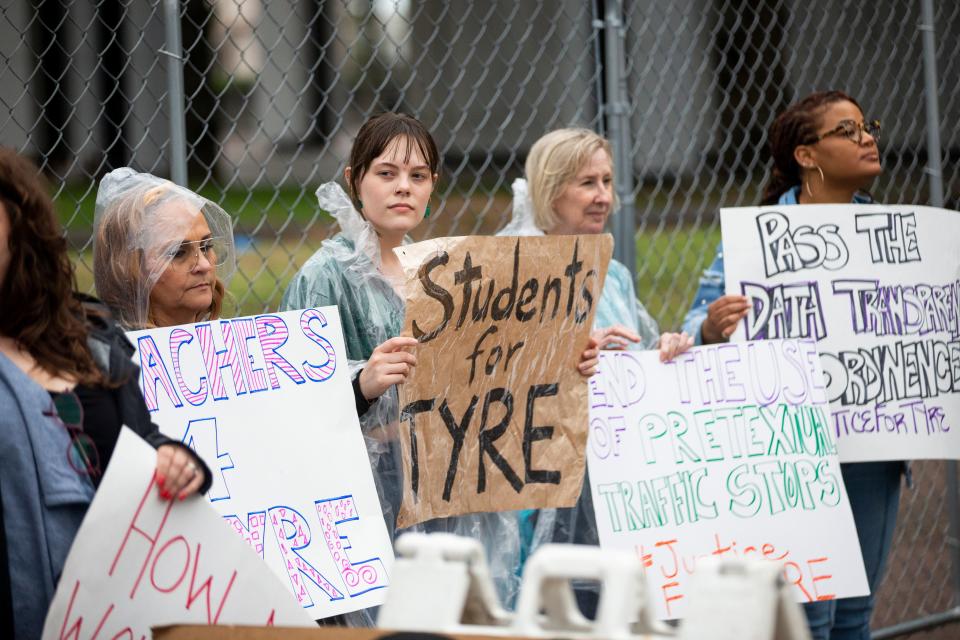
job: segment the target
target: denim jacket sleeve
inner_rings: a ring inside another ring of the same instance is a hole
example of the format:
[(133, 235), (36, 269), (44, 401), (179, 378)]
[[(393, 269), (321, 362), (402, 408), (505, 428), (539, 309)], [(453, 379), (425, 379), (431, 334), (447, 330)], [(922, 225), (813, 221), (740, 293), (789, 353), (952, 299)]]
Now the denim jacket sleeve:
[(724, 295), (724, 263), (722, 251), (722, 243), (717, 248), (715, 258), (711, 265), (702, 274), (692, 307), (686, 314), (683, 324), (683, 330), (694, 337), (696, 345), (702, 345), (701, 327), (707, 316), (707, 311), (710, 304)]

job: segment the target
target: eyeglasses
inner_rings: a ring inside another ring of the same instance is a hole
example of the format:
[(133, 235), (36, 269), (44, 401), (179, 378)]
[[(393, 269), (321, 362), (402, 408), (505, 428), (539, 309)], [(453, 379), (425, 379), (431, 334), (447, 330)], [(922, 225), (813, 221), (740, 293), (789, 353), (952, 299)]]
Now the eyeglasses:
[(201, 254), (213, 266), (217, 266), (217, 238), (206, 238), (198, 241), (184, 241), (170, 251), (168, 257), (170, 261), (169, 266), (183, 273), (192, 271), (197, 267)]
[(854, 142), (858, 145), (862, 143), (862, 137), (864, 132), (868, 133), (875, 141), (879, 142), (881, 131), (881, 124), (879, 120), (874, 120), (869, 122), (859, 123), (852, 120), (843, 120), (833, 129), (818, 136), (808, 144), (815, 144), (825, 138), (832, 136), (842, 136)]
[(83, 431), (83, 409), (79, 399), (75, 392), (68, 391), (53, 395), (51, 409), (43, 414), (55, 419), (66, 429), (70, 437), (70, 441), (67, 451), (67, 460), (71, 467), (76, 473), (94, 478), (99, 478), (101, 474), (99, 456), (95, 444), (88, 434)]

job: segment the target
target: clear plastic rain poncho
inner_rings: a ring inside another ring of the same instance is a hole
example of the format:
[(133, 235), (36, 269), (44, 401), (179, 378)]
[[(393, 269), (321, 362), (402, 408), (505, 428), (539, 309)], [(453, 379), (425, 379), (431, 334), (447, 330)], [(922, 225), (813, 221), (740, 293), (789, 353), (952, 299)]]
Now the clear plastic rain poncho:
[[(187, 269), (190, 259), (199, 259), (200, 251), (211, 261), (221, 282), (227, 282), (236, 268), (235, 252), (231, 218), (221, 207), (189, 190), (164, 179), (125, 167), (112, 171), (101, 180), (97, 194), (94, 225), (94, 276), (98, 295), (111, 309), (120, 324), (127, 329), (153, 326), (150, 317), (150, 295), (158, 280), (171, 265), (178, 266), (182, 261)], [(201, 213), (212, 235), (209, 241), (185, 244), (185, 239)]]
[[(381, 259), (379, 239), (372, 225), (362, 217), (340, 185), (330, 181), (317, 190), (319, 206), (333, 217), (340, 226), (340, 232), (322, 243), (321, 247), (304, 265), (291, 282), (281, 304), (281, 311), (328, 305), (338, 305), (352, 377), (362, 369), (375, 348), (387, 339), (400, 335), (404, 318), (404, 302), (391, 282), (380, 271)], [(406, 531), (446, 532), (477, 539), (484, 545), (491, 565), (491, 573), (501, 598), (507, 605), (514, 601), (519, 585), (519, 528), (514, 512), (473, 514), (432, 520), (400, 531), (395, 527), (402, 494), (403, 470), (398, 439), (399, 413), (397, 388), (393, 387), (371, 405), (360, 421), (387, 528), (393, 538)], [(356, 616), (346, 616), (351, 624), (364, 623)]]
[[(521, 512), (520, 517), (522, 556), (526, 558), (543, 544), (550, 543), (599, 544), (588, 472), (584, 477), (584, 482), (580, 498), (574, 507), (561, 509), (545, 509)], [(641, 337), (641, 341), (630, 346), (631, 349), (646, 350), (656, 348), (660, 333), (657, 323), (637, 298), (632, 277), (628, 269), (616, 260), (611, 260), (595, 316), (594, 330), (621, 324), (632, 330)], [(502, 236), (529, 236), (544, 235), (544, 231), (535, 226), (533, 204), (529, 197), (527, 181), (521, 177), (512, 183), (513, 194), (512, 219), (497, 235)], [(595, 609), (599, 594), (596, 583), (577, 585), (578, 602), (586, 609)]]

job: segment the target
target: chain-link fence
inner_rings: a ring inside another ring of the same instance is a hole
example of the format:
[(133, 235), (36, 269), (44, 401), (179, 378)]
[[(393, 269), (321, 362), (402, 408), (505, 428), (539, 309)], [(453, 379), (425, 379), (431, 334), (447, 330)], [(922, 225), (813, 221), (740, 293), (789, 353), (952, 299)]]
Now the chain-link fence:
[[(490, 233), (503, 225), (510, 215), (510, 182), (519, 175), (532, 141), (554, 127), (577, 124), (610, 136), (616, 155), (622, 210), (613, 220), (619, 256), (636, 267), (639, 293), (664, 328), (677, 328), (719, 240), (718, 207), (757, 203), (768, 165), (764, 134), (775, 114), (791, 101), (815, 89), (843, 88), (884, 124), (882, 176), (873, 193), (882, 202), (930, 203), (939, 175), (927, 156), (927, 95), (939, 101), (945, 206), (958, 208), (960, 185), (960, 58), (954, 34), (960, 31), (960, 2), (934, 0), (932, 21), (923, 19), (922, 0), (783, 0), (760, 3), (732, 0), (633, 1), (629, 0), (191, 0), (5, 1), (0, 9), (0, 141), (35, 157), (55, 187), (56, 202), (76, 254), (81, 288), (92, 288), (90, 245), (96, 180), (112, 168), (127, 165), (162, 175), (185, 176), (192, 188), (223, 204), (235, 217), (240, 261), (231, 289), (236, 314), (275, 309), (288, 280), (333, 228), (315, 205), (314, 189), (341, 174), (353, 135), (369, 114), (384, 110), (406, 111), (424, 120), (441, 145), (445, 169), (433, 204), (438, 213), (416, 231), (417, 237)], [(950, 611), (957, 606), (956, 539), (950, 537), (946, 476), (954, 465), (921, 462), (915, 466), (916, 487), (904, 493), (898, 537), (874, 621), (877, 629)], [(924, 61), (924, 29), (933, 29), (937, 49)], [(925, 92), (925, 71), (936, 61), (937, 90)], [(951, 624), (936, 631), (946, 637), (960, 632)]]

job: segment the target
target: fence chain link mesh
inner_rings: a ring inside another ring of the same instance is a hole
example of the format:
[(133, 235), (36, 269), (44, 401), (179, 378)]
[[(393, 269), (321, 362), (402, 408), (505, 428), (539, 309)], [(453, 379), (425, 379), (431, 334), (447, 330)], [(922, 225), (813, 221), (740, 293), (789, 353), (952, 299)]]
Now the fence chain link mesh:
[[(577, 125), (605, 132), (607, 121), (606, 38), (623, 37), (628, 127), (614, 144), (627, 145), (634, 181), (638, 292), (664, 328), (677, 328), (720, 238), (718, 208), (758, 203), (769, 161), (764, 134), (778, 110), (815, 89), (840, 88), (857, 97), (870, 117), (882, 119), (884, 174), (873, 187), (877, 201), (927, 203), (924, 95), (920, 0), (747, 2), (742, 0), (623, 1), (622, 24), (613, 30), (603, 23), (611, 0), (194, 0), (179, 3), (182, 51), (167, 51), (163, 8), (160, 0), (13, 0), (0, 6), (0, 140), (34, 157), (51, 182), (58, 210), (77, 258), (79, 287), (92, 290), (91, 231), (97, 179), (119, 165), (170, 176), (168, 56), (182, 57), (189, 185), (235, 215), (240, 267), (230, 286), (234, 314), (275, 309), (288, 280), (334, 228), (312, 195), (318, 184), (341, 176), (354, 133), (368, 116), (387, 109), (414, 113), (435, 134), (444, 158), (443, 176), (433, 200), (435, 214), (417, 230), (416, 237), (493, 233), (510, 218), (511, 180), (521, 176), (526, 153), (534, 140), (553, 127)], [(915, 463), (915, 487), (904, 492), (896, 541), (874, 620), (876, 629), (956, 607), (952, 569), (958, 542), (950, 538), (944, 463)], [(946, 206), (957, 209), (960, 193), (960, 54), (954, 34), (960, 31), (960, 2), (936, 0), (935, 19)], [(958, 633), (955, 624), (936, 633)]]

